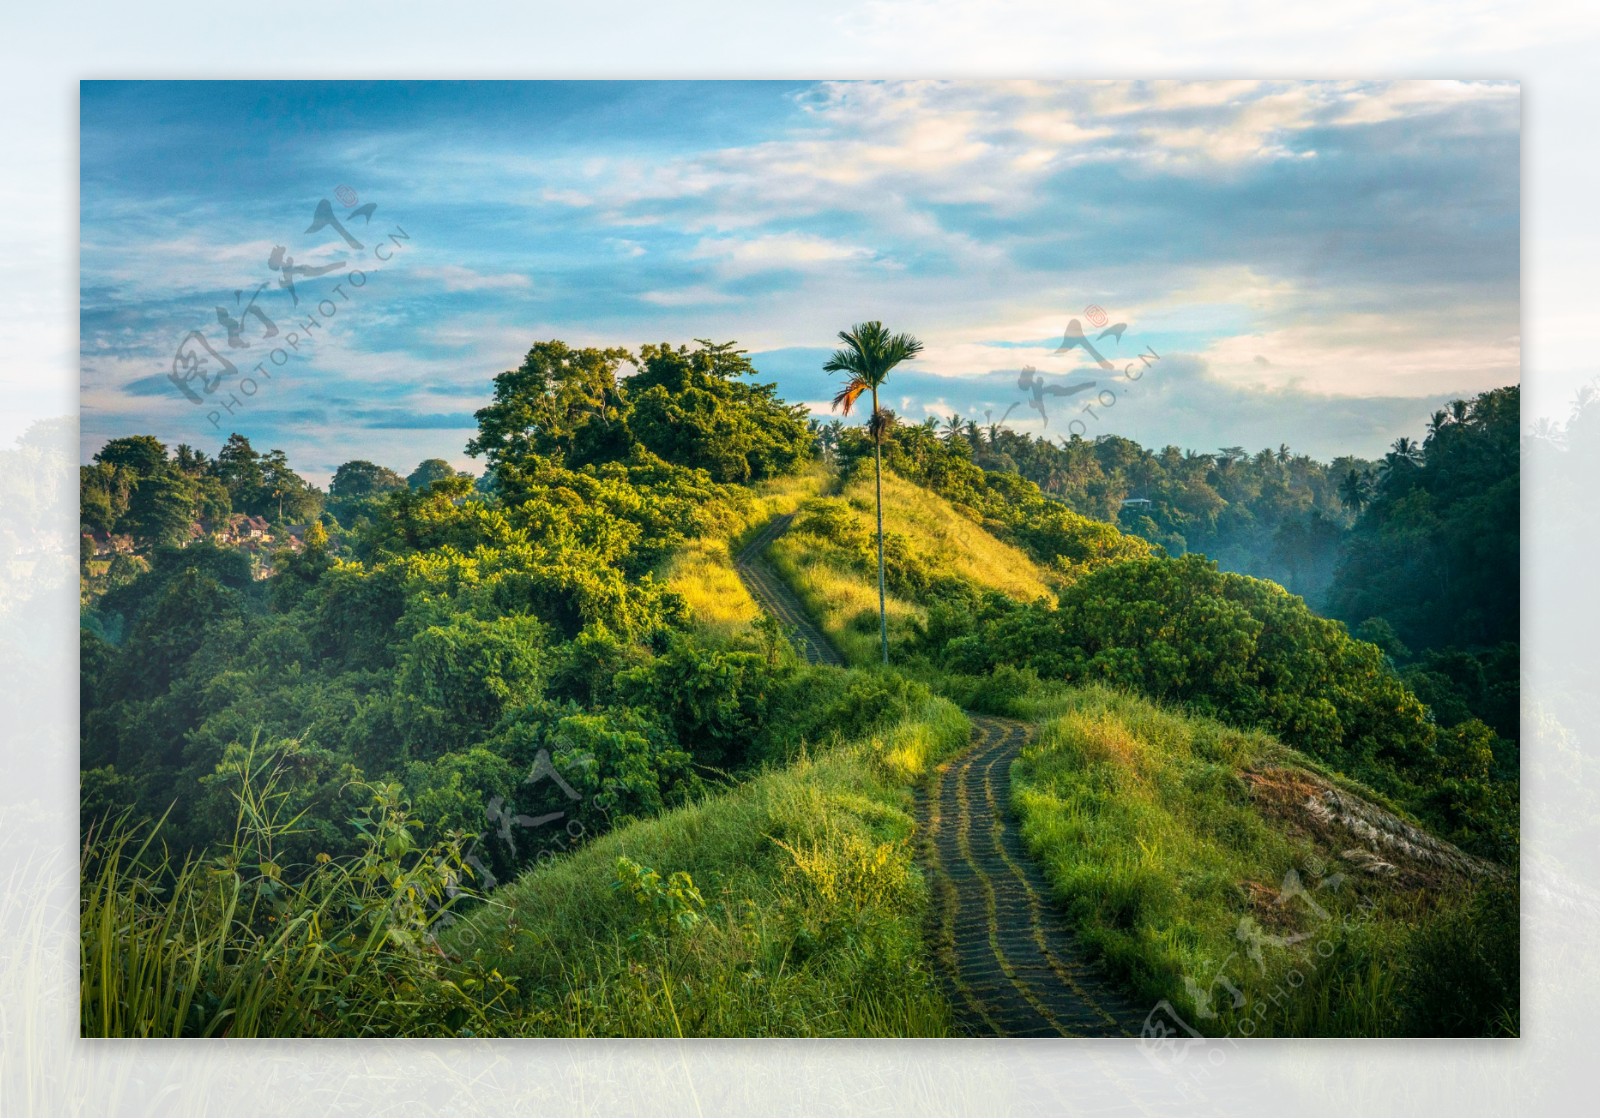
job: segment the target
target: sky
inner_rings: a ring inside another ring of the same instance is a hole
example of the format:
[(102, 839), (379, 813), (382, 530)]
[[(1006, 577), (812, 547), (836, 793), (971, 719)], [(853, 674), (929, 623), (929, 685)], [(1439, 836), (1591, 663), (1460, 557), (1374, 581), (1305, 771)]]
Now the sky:
[[(1520, 86), (1514, 82), (914, 82), (790, 82), (86, 82), (81, 85), (80, 282), (81, 455), (86, 459), (109, 437), (142, 432), (212, 452), (235, 430), (324, 483), (340, 462), (363, 457), (405, 472), (429, 456), (482, 470), (462, 451), (498, 372), (516, 366), (535, 340), (636, 348), (648, 342), (737, 341), (784, 397), (826, 417), (835, 382), (821, 370), (840, 330), (870, 318), (918, 336), (926, 349), (892, 375), (884, 402), (908, 423), (957, 414), (1052, 438), (1122, 434), (1154, 448), (1289, 447), (1318, 457), (1375, 456), (1449, 400), (1520, 381), (1519, 268)], [(1105, 362), (1062, 340), (1077, 328)]]

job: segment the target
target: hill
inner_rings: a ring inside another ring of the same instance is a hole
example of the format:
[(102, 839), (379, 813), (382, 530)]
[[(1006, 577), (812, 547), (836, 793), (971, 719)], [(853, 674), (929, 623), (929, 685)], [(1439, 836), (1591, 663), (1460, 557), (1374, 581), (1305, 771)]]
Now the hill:
[(1113, 690), (1097, 687), (1064, 691), (1032, 706), (1044, 719), (1040, 733), (1014, 766), (1012, 780), (1022, 833), (1087, 944), (1154, 1005), (1163, 1000), (1200, 1033), (1235, 1036), (1356, 1036), (1518, 1033), (1517, 892), (1512, 874), (1441, 842), (1376, 796), (1261, 733), (1239, 731)]
[[(886, 470), (883, 478), (886, 582), (891, 641), (904, 642), (925, 629), (931, 601), (952, 594), (992, 592), (1023, 603), (1050, 597), (1056, 576), (1021, 549), (1002, 540), (939, 494)], [(870, 469), (849, 469), (837, 497), (815, 496), (800, 505), (791, 528), (769, 550), (770, 561), (851, 664), (866, 665), (879, 661), (874, 483)]]

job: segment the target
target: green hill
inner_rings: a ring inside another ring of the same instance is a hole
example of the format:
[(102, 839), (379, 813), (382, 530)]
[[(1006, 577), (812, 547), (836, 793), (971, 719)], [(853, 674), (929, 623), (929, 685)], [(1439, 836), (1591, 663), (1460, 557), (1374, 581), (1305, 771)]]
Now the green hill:
[[(1053, 574), (1019, 547), (1006, 543), (940, 495), (886, 470), (883, 480), (886, 582), (891, 641), (903, 642), (927, 622), (929, 603), (942, 594), (972, 590), (994, 592), (1023, 603), (1051, 596)], [(769, 559), (850, 664), (873, 664), (879, 659), (874, 484), (870, 470), (851, 471), (836, 497), (815, 497), (801, 504), (790, 529), (770, 547)]]
[(1153, 1004), (1167, 999), (1190, 1025), (1208, 1034), (1236, 1036), (1356, 1036), (1518, 1033), (1517, 895), (1511, 874), (1440, 841), (1374, 796), (1258, 732), (1239, 731), (1108, 688), (1063, 691), (1035, 708), (1048, 717), (1011, 772), (1024, 842), (1042, 866), (1084, 941)]

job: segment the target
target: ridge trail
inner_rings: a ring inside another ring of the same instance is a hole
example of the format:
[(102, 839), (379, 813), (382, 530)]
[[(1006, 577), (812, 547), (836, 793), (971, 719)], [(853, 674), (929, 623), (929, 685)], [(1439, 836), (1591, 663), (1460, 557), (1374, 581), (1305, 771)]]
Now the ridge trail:
[[(948, 990), (960, 1030), (970, 1035), (1014, 1037), (1137, 1037), (1143, 1014), (1102, 972), (1087, 963), (1064, 917), (1049, 900), (1047, 883), (1023, 849), (1011, 809), (1009, 767), (1029, 738), (1031, 728), (1023, 722), (968, 713), (974, 726), (972, 745), (937, 769), (918, 796), (919, 855), (933, 889), (933, 913), (929, 931), (935, 961)], [(787, 530), (793, 516), (776, 516), (734, 557), (735, 569), (758, 605), (792, 629), (801, 653), (809, 663), (844, 666), (843, 659), (807, 614), (800, 600), (763, 559), (767, 547)]]

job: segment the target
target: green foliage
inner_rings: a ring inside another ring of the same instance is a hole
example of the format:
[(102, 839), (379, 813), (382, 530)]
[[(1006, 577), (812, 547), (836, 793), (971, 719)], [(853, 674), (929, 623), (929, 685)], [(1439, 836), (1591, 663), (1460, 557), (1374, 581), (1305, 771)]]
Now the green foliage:
[(541, 697), (546, 673), (546, 628), (536, 617), (509, 615), (486, 621), (459, 615), (443, 625), (430, 626), (413, 636), (399, 659), (396, 687), (403, 709), (410, 755), (424, 758), (465, 747), (484, 738), (508, 710), (532, 703)]
[(647, 345), (640, 351), (640, 371), (626, 383), (631, 409), (627, 421), (634, 438), (665, 460), (706, 471), (718, 482), (758, 481), (793, 471), (808, 458), (811, 439), (805, 423), (803, 407), (782, 404), (771, 384), (750, 384), (740, 379), (756, 374), (753, 364), (731, 344), (700, 342), (694, 351), (682, 346)]
[(1333, 615), (1356, 623), (1372, 617), (1385, 618), (1410, 648), (1485, 647), (1518, 640), (1520, 620), (1517, 598), (1520, 562), (1520, 393), (1517, 385), (1484, 393), (1438, 416), (1423, 445), (1389, 453), (1351, 537), (1327, 601)]
[(647, 927), (657, 936), (666, 936), (675, 931), (690, 932), (703, 920), (705, 903), (691, 876), (685, 871), (675, 871), (666, 880), (653, 868), (645, 867), (625, 856), (617, 856), (612, 888), (629, 896)]
[(156, 474), (167, 465), (167, 447), (151, 435), (136, 435), (109, 440), (94, 456), (94, 462), (111, 467), (124, 467), (134, 475), (142, 477)]
[(444, 459), (430, 458), (422, 462), (406, 479), (407, 486), (414, 490), (425, 490), (433, 483), (455, 478), (458, 474)]
[[(187, 545), (195, 525), (210, 530), (221, 529), (231, 511), (272, 517), (280, 521), (312, 520), (321, 511), (322, 494), (289, 468), (282, 450), (259, 455), (244, 436), (234, 433), (213, 461), (185, 443), (169, 458), (166, 446), (151, 436), (131, 436), (108, 441), (96, 455), (93, 465), (80, 467), (80, 522), (84, 532), (130, 536), (137, 551), (147, 556), (160, 548)], [(86, 570), (83, 597), (92, 601), (98, 594), (127, 582), (125, 578), (94, 579)]]
[[(1357, 1036), (1503, 1033), (1506, 1010), (1515, 1015), (1514, 987), (1507, 991), (1505, 967), (1515, 983), (1515, 908), (1494, 911), (1495, 926), (1471, 933), (1463, 919), (1468, 911), (1488, 918), (1488, 907), (1464, 902), (1475, 894), (1499, 897), (1499, 887), (1441, 874), (1422, 862), (1394, 882), (1351, 859), (1355, 835), (1322, 833), (1301, 802), (1327, 779), (1263, 734), (1237, 731), (1102, 687), (1070, 692), (1013, 769), (1014, 798), (1025, 841), (1078, 928), (1081, 941), (1153, 1003), (1167, 998), (1190, 1025), (1206, 1033), (1236, 1036)], [(1468, 974), (1478, 961), (1489, 964), (1488, 974)], [(1447, 952), (1470, 949), (1451, 961)]]
[(573, 466), (625, 456), (629, 444), (619, 419), (621, 401), (617, 384), (618, 365), (632, 356), (623, 348), (574, 350), (558, 339), (533, 345), (518, 368), (495, 376), (493, 403), (478, 412), (479, 434), (466, 445), (468, 454), (485, 456), (492, 471), (502, 475), (515, 472), (520, 462), (531, 457), (555, 459)]
[[(1201, 551), (1223, 568), (1274, 580), (1317, 602), (1331, 580), (1349, 516), (1339, 499), (1335, 476), (1343, 470), (1365, 478), (1369, 465), (1346, 457), (1326, 466), (1283, 446), (1248, 455), (1239, 447), (1204, 455), (1170, 446), (1155, 452), (1114, 434), (1086, 440), (1076, 435), (1057, 442), (1012, 431), (999, 422), (980, 423), (954, 415), (941, 435), (929, 428), (897, 428), (891, 461), (898, 472), (973, 510), (993, 526), (1006, 526), (1042, 560), (1059, 554), (1069, 575), (1082, 563), (1147, 554), (1151, 544), (1172, 555)], [(1142, 550), (1133, 552), (1131, 540), (1147, 542)], [(1058, 519), (1046, 510), (1053, 505), (1064, 517)]]
[(1463, 898), (1455, 899), (1419, 931), (1409, 946), (1404, 963), (1402, 1007), (1404, 1032), (1413, 1036), (1520, 1036), (1520, 908), (1518, 887), (1509, 881), (1483, 884)]
[(178, 860), (160, 846), (161, 825), (142, 827), (117, 818), (93, 830), (85, 842), (80, 915), (81, 1029), (85, 1037), (446, 1036), (481, 1033), (515, 990), (498, 972), (460, 968), (429, 948), (427, 930), (463, 893), (459, 837), (426, 847), (417, 841), (406, 808), (392, 787), (372, 786), (355, 822), (362, 844), (351, 858), (335, 859), (324, 853), (300, 866), (286, 860), (284, 840), (295, 835), (301, 819), (285, 809), (281, 767), (262, 767), (247, 757), (232, 790), (237, 808), (232, 836), (207, 855)]
[(328, 501), (329, 509), (342, 524), (353, 524), (361, 517), (371, 518), (375, 513), (377, 502), (386, 495), (407, 489), (407, 481), (394, 471), (366, 460), (353, 460), (339, 465), (330, 483)]
[[(1103, 682), (1169, 701), (1242, 727), (1261, 727), (1320, 760), (1403, 801), (1470, 850), (1502, 860), (1515, 858), (1516, 784), (1493, 773), (1494, 745), (1475, 733), (1473, 748), (1446, 749), (1428, 713), (1376, 646), (1351, 639), (1340, 624), (1315, 616), (1300, 599), (1267, 582), (1221, 571), (1200, 556), (1157, 558), (1104, 566), (1065, 588), (1055, 608), (993, 600), (964, 620), (943, 615), (939, 621), (938, 664), (965, 675), (990, 672), (1003, 665), (1030, 667), (1043, 679), (1078, 683)], [(1451, 760), (1471, 753), (1472, 765)]]
[[(444, 932), (440, 943), (468, 964), (518, 976), (516, 996), (500, 1032), (563, 1036), (945, 1036), (951, 1028), (949, 1009), (927, 964), (922, 935), (928, 894), (913, 861), (910, 782), (967, 742), (971, 726), (949, 702), (929, 699), (911, 716), (868, 738), (800, 757), (789, 767), (766, 771), (729, 790), (617, 830), (503, 888), (497, 905), (479, 909)], [(650, 868), (676, 868), (669, 876)]]
[[(1155, 479), (1145, 453), (1121, 440), (1053, 447), (965, 429), (943, 439), (876, 411), (868, 429), (808, 428), (731, 344), (578, 350), (552, 340), (498, 379), (469, 451), (489, 461), (481, 481), (429, 459), (407, 479), (370, 461), (344, 463), (330, 488), (329, 511), (277, 450), (262, 454), (235, 433), (213, 459), (142, 436), (110, 442), (79, 477), (84, 528), (134, 536), (137, 554), (86, 555), (82, 680), (83, 823), (97, 847), (85, 885), (102, 985), (84, 1005), (105, 1030), (125, 1032), (942, 1033), (949, 1013), (921, 962), (922, 887), (911, 856), (908, 786), (967, 738), (966, 717), (905, 673), (805, 666), (779, 627), (683, 590), (686, 570), (731, 575), (731, 550), (774, 511), (799, 514), (771, 557), (846, 655), (864, 663), (878, 656), (876, 489), (863, 456), (883, 451), (885, 612), (903, 658), (942, 691), (977, 709), (1024, 714), (1059, 700), (1061, 682), (1107, 681), (1261, 728), (1382, 791), (1453, 840), (1509, 862), (1516, 852), (1516, 647), (1404, 647), (1405, 617), (1378, 612), (1358, 642), (1274, 585), (1222, 572), (1199, 557), (1152, 558), (1192, 538), (1245, 539), (1299, 581), (1313, 581), (1326, 486), (1299, 456), (1158, 457), (1169, 488), (1133, 536), (1116, 527), (1122, 481)], [(1362, 525), (1440, 507), (1450, 455), (1478, 470), (1463, 430), (1401, 453), (1362, 489)], [(234, 512), (312, 523), (299, 554), (190, 541), (190, 525)], [(1180, 781), (1239, 843), (1251, 833), (1216, 757)], [(427, 934), (452, 901), (488, 934), (462, 966), (428, 947)], [(1112, 883), (1117, 914), (1162, 913), (1159, 879), (1143, 873)], [(1352, 1028), (1368, 1029), (1399, 979), (1356, 980)], [(838, 497), (818, 497), (832, 472), (781, 477), (806, 462), (813, 442), (844, 471)], [(506, 907), (468, 905), (463, 879), (487, 887), (517, 877)], [(1362, 933), (1337, 948), (1359, 970), (1388, 950)], [(839, 365), (867, 391), (880, 363), (868, 346)], [(1505, 986), (1461, 998), (1479, 1021)], [(1416, 949), (1414, 972), (1440, 967), (1447, 948)], [(1499, 960), (1502, 943), (1471, 949)]]

